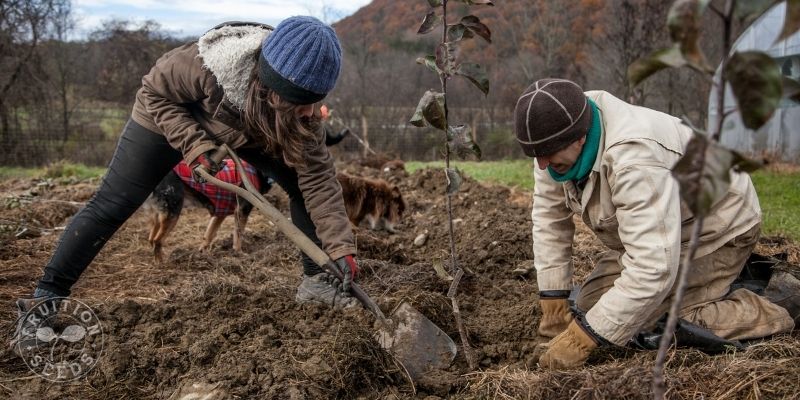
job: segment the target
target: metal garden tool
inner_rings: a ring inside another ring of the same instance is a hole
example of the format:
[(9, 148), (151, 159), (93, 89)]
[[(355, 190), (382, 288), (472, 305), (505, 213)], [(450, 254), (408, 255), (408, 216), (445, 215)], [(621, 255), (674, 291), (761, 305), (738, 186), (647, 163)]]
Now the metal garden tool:
[[(392, 354), (403, 366), (412, 380), (418, 378), (431, 369), (444, 369), (452, 363), (457, 351), (456, 345), (446, 333), (407, 303), (403, 302), (395, 308), (390, 319), (386, 317), (375, 302), (355, 283), (351, 283), (351, 294), (361, 302), (379, 321), (380, 327), (375, 337), (381, 346)], [(313, 242), (260, 194), (249, 180), (239, 158), (226, 144), (223, 148), (233, 160), (244, 184), (244, 188), (217, 179), (201, 169), (199, 173), (205, 180), (221, 188), (235, 193), (248, 201), (265, 214), (267, 218), (297, 246), (327, 272), (343, 280), (342, 274), (328, 255)]]

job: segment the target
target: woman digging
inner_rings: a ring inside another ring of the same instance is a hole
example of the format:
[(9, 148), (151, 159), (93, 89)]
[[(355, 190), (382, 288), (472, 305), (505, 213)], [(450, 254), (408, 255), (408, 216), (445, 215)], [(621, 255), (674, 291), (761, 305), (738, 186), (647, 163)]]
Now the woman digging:
[[(97, 193), (67, 226), (31, 298), (16, 300), (17, 311), (21, 317), (41, 303), (69, 296), (73, 285), (115, 232), (140, 206), (162, 178), (183, 158), (195, 171), (202, 169), (212, 174), (216, 173), (223, 143), (237, 150), (237, 154), (280, 185), (289, 194), (291, 218), (295, 225), (329, 254), (345, 277), (343, 283), (331, 278), (306, 255), (302, 255), (303, 279), (294, 298), (298, 302), (316, 302), (339, 308), (355, 305), (357, 301), (348, 295), (350, 283), (357, 276), (354, 239), (344, 206), (332, 159), (325, 145), (325, 139), (316, 105), (334, 87), (340, 71), (341, 48), (334, 30), (313, 17), (287, 18), (274, 29), (266, 25), (236, 22), (219, 25), (206, 33), (196, 42), (186, 44), (163, 55), (143, 80), (137, 93), (131, 117), (125, 126), (113, 157)], [(23, 334), (30, 319), (20, 317), (11, 346), (19, 356), (30, 346), (36, 347), (36, 336)]]

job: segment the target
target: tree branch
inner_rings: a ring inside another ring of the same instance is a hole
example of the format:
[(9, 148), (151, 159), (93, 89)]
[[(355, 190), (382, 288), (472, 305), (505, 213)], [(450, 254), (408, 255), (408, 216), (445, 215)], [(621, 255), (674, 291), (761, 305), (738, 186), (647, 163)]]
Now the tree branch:
[(688, 251), (685, 255), (679, 270), (675, 292), (670, 309), (668, 317), (667, 325), (661, 338), (655, 363), (653, 381), (653, 395), (655, 400), (661, 400), (665, 398), (666, 387), (664, 377), (664, 366), (667, 352), (671, 346), (675, 328), (679, 319), (680, 307), (687, 284), (688, 271), (690, 267), (699, 244), (699, 235), (702, 228), (703, 221), (703, 217), (699, 216), (694, 222)]
[[(699, 238), (704, 219), (704, 215), (696, 215), (688, 248), (681, 263), (666, 327), (660, 342), (653, 372), (653, 397), (657, 400), (664, 400), (666, 392), (666, 386), (664, 376), (664, 366), (667, 352), (671, 346), (681, 307), (684, 294), (686, 290), (688, 271), (691, 265), (699, 245)], [(723, 51), (719, 84), (714, 87), (717, 93), (717, 108), (718, 120), (711, 136), (712, 140), (719, 141), (723, 125), (726, 115), (724, 111), (725, 99), (725, 83), (724, 72), (730, 50), (733, 7), (733, 0), (727, 0), (723, 16)], [(692, 168), (698, 172), (696, 185), (701, 186), (702, 173), (706, 163), (705, 149), (693, 162)]]

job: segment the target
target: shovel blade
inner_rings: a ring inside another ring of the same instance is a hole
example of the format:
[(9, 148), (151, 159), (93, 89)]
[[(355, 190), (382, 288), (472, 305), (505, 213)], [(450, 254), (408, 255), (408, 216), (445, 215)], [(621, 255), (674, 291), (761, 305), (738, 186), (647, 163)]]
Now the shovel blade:
[(403, 366), (414, 381), (430, 369), (443, 369), (449, 367), (458, 351), (456, 345), (448, 335), (405, 301), (398, 306), (390, 317), (393, 322), (392, 327), (381, 329), (377, 334), (377, 339), (382, 347), (392, 353)]

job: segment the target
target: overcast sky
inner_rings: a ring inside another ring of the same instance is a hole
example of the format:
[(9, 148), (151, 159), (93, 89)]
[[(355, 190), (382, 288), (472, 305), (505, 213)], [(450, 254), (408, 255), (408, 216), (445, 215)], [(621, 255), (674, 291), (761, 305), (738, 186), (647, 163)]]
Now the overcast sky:
[(197, 36), (219, 23), (232, 20), (261, 22), (276, 25), (282, 20), (293, 15), (312, 15), (330, 24), (344, 17), (352, 14), (371, 0), (246, 0), (242, 1), (224, 0), (72, 0), (73, 10), (77, 20), (77, 35), (83, 37), (100, 25), (102, 21), (114, 18), (132, 20), (139, 22), (150, 19), (159, 22), (163, 29), (177, 37)]

